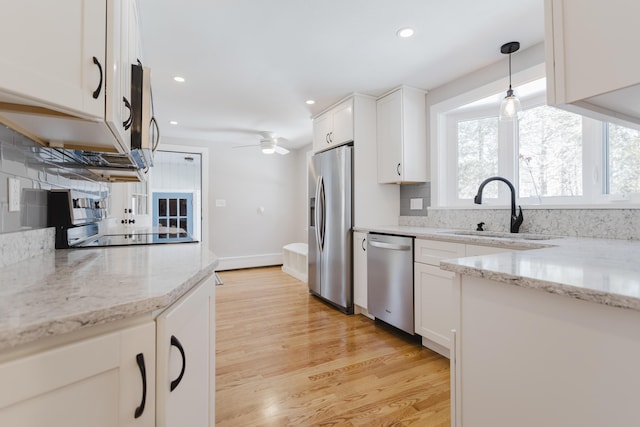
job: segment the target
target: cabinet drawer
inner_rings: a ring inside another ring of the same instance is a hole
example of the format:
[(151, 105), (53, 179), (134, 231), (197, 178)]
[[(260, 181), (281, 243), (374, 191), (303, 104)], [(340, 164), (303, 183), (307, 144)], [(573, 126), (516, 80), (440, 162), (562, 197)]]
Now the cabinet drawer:
[(414, 261), (420, 263), (431, 264), (429, 265), (439, 266), (441, 260), (446, 259), (465, 257), (465, 244), (416, 239), (415, 244)]

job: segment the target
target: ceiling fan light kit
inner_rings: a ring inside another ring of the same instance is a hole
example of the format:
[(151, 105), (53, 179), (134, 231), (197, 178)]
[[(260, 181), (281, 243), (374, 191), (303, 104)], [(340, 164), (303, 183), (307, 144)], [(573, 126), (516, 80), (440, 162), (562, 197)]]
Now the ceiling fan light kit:
[(511, 79), (512, 75), (511, 66), (511, 54), (519, 50), (520, 46), (520, 42), (514, 41), (503, 44), (500, 49), (501, 53), (509, 55), (509, 87), (506, 95), (501, 104), (499, 112), (499, 121), (512, 121), (518, 118), (518, 116), (522, 110), (520, 100), (516, 97), (512, 88), (512, 83)]
[(273, 154), (275, 151), (275, 141), (270, 139), (264, 139), (260, 141), (262, 153), (267, 154)]
[[(278, 141), (283, 138), (277, 138), (274, 133), (270, 132), (259, 132), (262, 138), (257, 146), (261, 149), (262, 153), (269, 155), (275, 153), (282, 155), (285, 155), (289, 153), (289, 150), (285, 148), (278, 145)], [(233, 147), (235, 148), (256, 147), (256, 145), (245, 145)]]

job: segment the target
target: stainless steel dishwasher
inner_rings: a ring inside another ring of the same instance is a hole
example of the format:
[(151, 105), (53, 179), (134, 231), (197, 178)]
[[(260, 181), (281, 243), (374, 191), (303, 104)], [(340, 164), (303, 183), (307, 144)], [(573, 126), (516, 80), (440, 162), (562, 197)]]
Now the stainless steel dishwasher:
[(413, 268), (413, 237), (398, 236), (369, 233), (367, 253), (368, 303), (367, 311), (377, 318), (410, 334), (414, 334), (414, 299)]

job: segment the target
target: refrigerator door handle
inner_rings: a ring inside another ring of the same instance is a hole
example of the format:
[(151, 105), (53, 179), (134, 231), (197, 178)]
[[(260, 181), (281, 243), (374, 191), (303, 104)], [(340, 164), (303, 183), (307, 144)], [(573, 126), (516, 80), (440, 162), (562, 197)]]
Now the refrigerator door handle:
[(319, 231), (320, 237), (319, 241), (320, 243), (320, 251), (323, 251), (326, 233), (326, 197), (324, 180), (323, 176), (319, 176), (319, 199), (321, 204), (320, 211), (321, 218)]
[(321, 228), (322, 226), (320, 218), (322, 209), (322, 202), (320, 196), (320, 192), (322, 176), (318, 176), (316, 182), (315, 201), (316, 199), (315, 214), (315, 229), (316, 243), (319, 251), (321, 252), (322, 248), (321, 239)]

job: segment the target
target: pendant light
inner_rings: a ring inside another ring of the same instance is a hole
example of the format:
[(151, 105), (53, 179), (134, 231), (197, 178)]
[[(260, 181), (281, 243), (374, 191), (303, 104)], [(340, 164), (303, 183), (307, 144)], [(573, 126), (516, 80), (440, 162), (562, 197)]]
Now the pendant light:
[(512, 121), (517, 118), (518, 115), (521, 111), (521, 105), (519, 99), (514, 94), (511, 82), (511, 54), (519, 50), (520, 46), (520, 42), (514, 41), (505, 44), (501, 46), (501, 54), (509, 54), (509, 87), (507, 91), (507, 94), (503, 100), (500, 107), (499, 118), (500, 121)]

